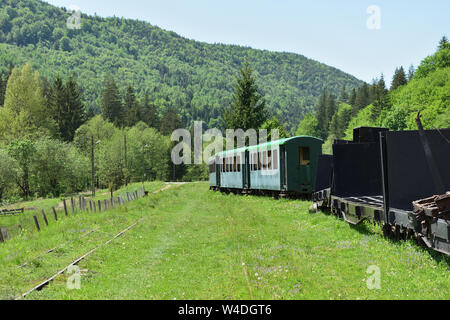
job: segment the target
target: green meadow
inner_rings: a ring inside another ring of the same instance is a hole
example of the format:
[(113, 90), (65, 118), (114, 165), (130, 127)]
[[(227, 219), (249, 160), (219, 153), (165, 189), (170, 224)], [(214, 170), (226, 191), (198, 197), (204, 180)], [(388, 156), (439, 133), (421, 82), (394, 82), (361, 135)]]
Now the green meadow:
[[(308, 214), (309, 202), (298, 200), (277, 200), (267, 197), (227, 195), (208, 190), (208, 183), (173, 184), (162, 192), (152, 192), (165, 187), (163, 183), (146, 183), (149, 196), (102, 213), (78, 213), (51, 224), (40, 232), (25, 233), (0, 245), (0, 299), (14, 299), (63, 268), (78, 257), (109, 240), (120, 231), (138, 221), (138, 224), (120, 237), (103, 246), (78, 264), (81, 271), (80, 289), (69, 289), (67, 284), (72, 275), (62, 274), (42, 290), (31, 293), (25, 299), (284, 299), (450, 299), (450, 258), (417, 246), (414, 242), (396, 242), (383, 238), (379, 227), (367, 223), (353, 228), (343, 221), (324, 213)], [(373, 273), (367, 272), (374, 269), (379, 270), (379, 288), (373, 288)], [(32, 259), (47, 250), (59, 246), (54, 252)]]

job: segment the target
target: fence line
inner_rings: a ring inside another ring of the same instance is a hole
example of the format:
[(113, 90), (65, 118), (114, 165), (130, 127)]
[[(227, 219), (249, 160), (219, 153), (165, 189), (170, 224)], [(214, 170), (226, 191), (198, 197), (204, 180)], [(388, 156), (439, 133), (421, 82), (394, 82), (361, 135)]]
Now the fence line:
[[(96, 200), (79, 196), (78, 199), (71, 197), (70, 202), (72, 211), (72, 215), (83, 212), (96, 213), (101, 213), (113, 209), (117, 206), (122, 206), (131, 201), (133, 201), (148, 195), (143, 186), (137, 190), (131, 193), (127, 192), (116, 197), (112, 197), (108, 199), (100, 200)], [(7, 227), (0, 227), (0, 242), (4, 242), (9, 239), (13, 233), (14, 229), (20, 234), (23, 229), (23, 225), (19, 224), (18, 225)], [(62, 199), (62, 210), (58, 210), (58, 208), (53, 207), (50, 209), (53, 214), (54, 222), (59, 222), (58, 212), (63, 212), (67, 218), (69, 215), (66, 199)], [(33, 223), (35, 228), (39, 233), (44, 225), (45, 224), (39, 222), (38, 216), (35, 213), (30, 219), (32, 219), (30, 224), (32, 229)], [(47, 215), (45, 210), (41, 210), (42, 219), (47, 227), (49, 226), (49, 219), (52, 215)], [(20, 208), (21, 213), (25, 211)], [(28, 220), (29, 218), (24, 218)]]

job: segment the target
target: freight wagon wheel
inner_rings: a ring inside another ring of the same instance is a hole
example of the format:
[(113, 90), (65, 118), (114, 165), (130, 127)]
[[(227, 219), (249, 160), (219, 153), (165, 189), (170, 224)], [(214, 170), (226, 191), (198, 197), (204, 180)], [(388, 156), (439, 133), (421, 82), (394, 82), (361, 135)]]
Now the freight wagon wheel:
[(389, 224), (383, 224), (382, 229), (384, 237), (389, 238), (391, 237), (392, 231), (392, 226)]
[(398, 225), (396, 225), (394, 229), (394, 239), (397, 241), (399, 241), (401, 237), (401, 235), (400, 226)]
[(405, 241), (406, 240), (407, 240), (408, 231), (406, 227), (401, 227), (400, 234), (401, 235), (401, 239)]

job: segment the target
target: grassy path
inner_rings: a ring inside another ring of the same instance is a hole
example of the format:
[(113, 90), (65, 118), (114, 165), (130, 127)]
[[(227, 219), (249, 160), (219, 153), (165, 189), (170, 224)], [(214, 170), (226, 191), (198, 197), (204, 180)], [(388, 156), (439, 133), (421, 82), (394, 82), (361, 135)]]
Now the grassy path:
[[(417, 247), (410, 243), (393, 243), (382, 238), (378, 229), (367, 224), (357, 228), (351, 228), (344, 222), (323, 214), (312, 215), (307, 213), (308, 202), (255, 197), (228, 196), (208, 191), (206, 183), (196, 183), (176, 187), (135, 202), (128, 209), (129, 221), (143, 217), (142, 223), (80, 263), (80, 268), (88, 271), (81, 277), (81, 290), (67, 290), (65, 276), (60, 277), (47, 288), (28, 297), (36, 299), (293, 299), (450, 299), (450, 286), (449, 259)], [(380, 268), (381, 290), (368, 290), (366, 282), (368, 277), (367, 270), (372, 264)]]
[[(100, 227), (100, 232), (94, 232), (87, 241), (80, 241), (22, 271), (16, 271), (13, 277), (3, 268), (0, 275), (10, 281), (10, 286), (0, 282), (0, 294), (7, 299), (7, 292), (16, 294), (63, 265), (91, 249), (126, 226), (142, 218), (142, 222), (124, 235), (98, 250), (79, 264), (82, 272), (80, 291), (66, 289), (67, 275), (60, 276), (46, 288), (27, 297), (31, 299), (273, 299), (450, 299), (450, 284), (449, 259), (406, 242), (394, 243), (384, 239), (378, 229), (368, 224), (355, 228), (349, 227), (346, 223), (331, 216), (307, 213), (308, 202), (228, 195), (210, 192), (206, 183), (193, 183), (174, 187), (131, 203), (119, 210), (114, 210), (92, 220), (83, 221), (84, 228)], [(380, 269), (381, 290), (369, 290), (366, 283), (368, 267), (374, 265)], [(18, 263), (23, 260), (10, 261), (5, 267)], [(40, 237), (35, 243), (41, 243), (45, 239)]]

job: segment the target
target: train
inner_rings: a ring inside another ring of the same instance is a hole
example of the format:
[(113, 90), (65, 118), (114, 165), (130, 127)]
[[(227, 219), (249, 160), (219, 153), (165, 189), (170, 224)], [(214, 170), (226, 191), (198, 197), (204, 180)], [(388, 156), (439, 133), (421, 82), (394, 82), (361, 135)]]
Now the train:
[(319, 155), (322, 154), (323, 140), (308, 136), (297, 136), (252, 146), (224, 151), (209, 159), (209, 175), (210, 189), (226, 192), (267, 195), (268, 194), (278, 197), (298, 197), (306, 195), (311, 195), (314, 190)]
[(323, 211), (340, 217), (353, 226), (368, 220), (381, 226), (384, 236), (399, 240), (414, 237), (418, 243), (443, 254), (450, 255), (450, 148), (450, 129), (430, 130), (391, 131), (386, 128), (374, 127), (359, 127), (353, 129), (353, 140), (335, 140), (332, 146), (332, 155), (322, 154), (323, 140), (309, 136), (299, 136), (221, 152), (209, 159), (209, 182), (211, 190), (239, 194), (270, 195), (274, 197), (308, 198), (313, 201), (312, 212)]

